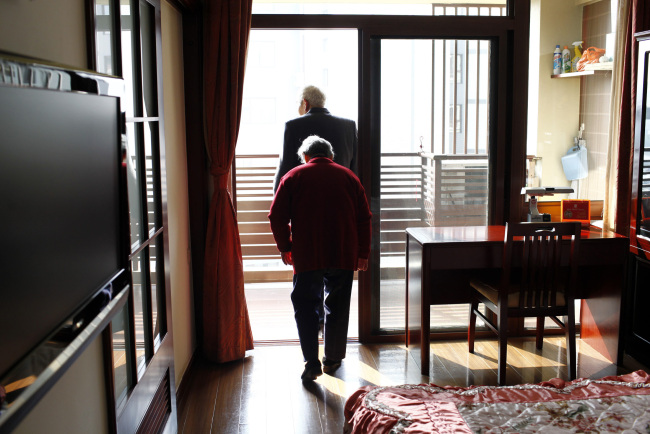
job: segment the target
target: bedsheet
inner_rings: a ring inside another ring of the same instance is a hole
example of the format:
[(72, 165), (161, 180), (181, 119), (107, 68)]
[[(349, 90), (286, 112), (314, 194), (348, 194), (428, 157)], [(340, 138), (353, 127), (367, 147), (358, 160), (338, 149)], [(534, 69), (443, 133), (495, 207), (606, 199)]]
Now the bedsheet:
[(409, 384), (385, 387), (367, 386), (359, 389), (348, 398), (345, 408), (346, 432), (353, 434), (366, 433), (558, 433), (582, 432), (601, 433), (605, 432), (650, 433), (650, 377), (645, 371), (637, 371), (626, 375), (605, 377), (597, 380), (582, 379), (566, 382), (558, 378), (536, 384), (525, 384), (510, 386), (439, 387), (434, 384)]

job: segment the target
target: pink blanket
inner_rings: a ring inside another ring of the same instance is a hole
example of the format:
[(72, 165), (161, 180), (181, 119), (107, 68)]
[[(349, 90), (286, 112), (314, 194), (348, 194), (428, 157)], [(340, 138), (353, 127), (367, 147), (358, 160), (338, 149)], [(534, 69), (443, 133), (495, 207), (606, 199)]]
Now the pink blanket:
[(345, 408), (346, 433), (494, 433), (515, 432), (519, 433), (606, 432), (650, 432), (650, 377), (645, 371), (637, 371), (626, 375), (605, 377), (598, 380), (580, 379), (569, 382), (556, 378), (543, 383), (503, 386), (439, 387), (433, 384), (405, 385), (387, 387), (369, 386), (360, 388), (348, 398)]

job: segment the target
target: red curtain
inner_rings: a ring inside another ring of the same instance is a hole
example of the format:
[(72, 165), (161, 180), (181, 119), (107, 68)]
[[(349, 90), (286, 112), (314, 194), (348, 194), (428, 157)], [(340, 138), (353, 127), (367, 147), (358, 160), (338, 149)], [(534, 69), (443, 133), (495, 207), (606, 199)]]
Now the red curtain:
[(252, 335), (245, 298), (241, 247), (235, 211), (230, 194), (227, 189), (230, 169), (234, 156), (240, 122), (246, 54), (251, 23), (251, 12), (252, 0), (206, 0), (204, 12), (204, 54), (203, 58), (205, 131), (205, 138), (214, 190), (210, 205), (206, 238), (203, 295), (203, 353), (210, 361), (225, 362), (244, 358), (246, 350), (253, 349)]
[(624, 62), (623, 77), (623, 89), (621, 97), (619, 133), (618, 144), (619, 149), (617, 185), (617, 192), (615, 226), (616, 232), (620, 234), (629, 235), (630, 219), (630, 202), (632, 183), (632, 168), (634, 144), (634, 136), (636, 101), (637, 73), (638, 61), (637, 57), (638, 51), (638, 44), (633, 34), (650, 29), (650, 6), (646, 0), (628, 0), (632, 2), (629, 11), (625, 51), (620, 60)]

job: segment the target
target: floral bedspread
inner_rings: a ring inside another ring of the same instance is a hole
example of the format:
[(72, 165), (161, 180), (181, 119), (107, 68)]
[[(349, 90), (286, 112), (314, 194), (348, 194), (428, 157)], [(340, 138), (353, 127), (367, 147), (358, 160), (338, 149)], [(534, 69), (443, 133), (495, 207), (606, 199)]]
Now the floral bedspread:
[(369, 386), (358, 389), (347, 401), (345, 411), (347, 432), (352, 433), (567, 433), (575, 432), (600, 433), (606, 432), (650, 433), (650, 376), (643, 370), (626, 375), (606, 377), (598, 380), (580, 379), (568, 383), (556, 378), (544, 383), (506, 386), (439, 387), (433, 384), (405, 385), (386, 387)]

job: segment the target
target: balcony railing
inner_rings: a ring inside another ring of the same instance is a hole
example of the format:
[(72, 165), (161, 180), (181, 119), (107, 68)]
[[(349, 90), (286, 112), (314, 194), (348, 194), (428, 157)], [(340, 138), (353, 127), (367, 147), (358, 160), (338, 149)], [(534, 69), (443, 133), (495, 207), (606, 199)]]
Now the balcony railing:
[[(380, 237), (381, 279), (404, 278), (405, 232), (406, 227), (427, 226), (459, 226), (487, 224), (488, 208), (488, 155), (437, 155), (422, 153), (381, 154)], [(236, 155), (233, 180), (246, 283), (257, 282), (291, 280), (292, 271), (282, 264), (270, 228), (267, 216), (273, 197), (273, 183), (279, 155)]]
[(442, 155), (422, 154), (423, 194), (427, 222), (431, 226), (463, 226), (486, 225), (488, 220), (488, 155)]

